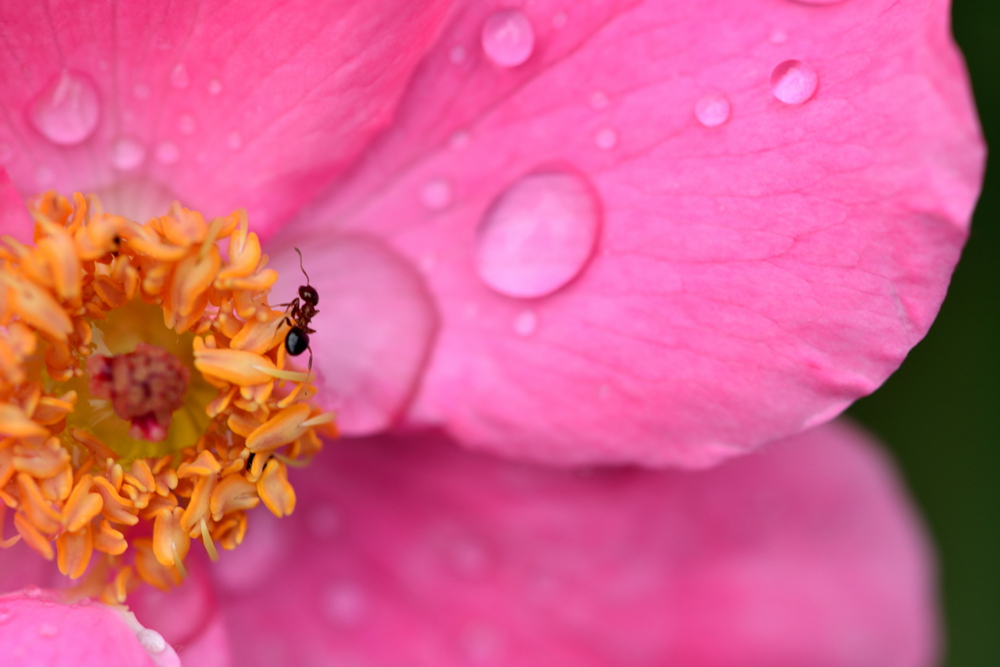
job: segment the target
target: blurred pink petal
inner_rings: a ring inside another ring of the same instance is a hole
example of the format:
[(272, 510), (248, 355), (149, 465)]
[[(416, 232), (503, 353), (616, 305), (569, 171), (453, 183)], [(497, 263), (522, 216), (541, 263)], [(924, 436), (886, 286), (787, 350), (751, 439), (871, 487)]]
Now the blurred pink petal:
[(570, 3), (546, 0), (512, 11), (497, 2), (464, 2), (416, 74), (394, 123), (341, 190), (300, 217), (299, 235), (362, 231), (379, 235), (422, 270), (441, 315), (441, 331), (411, 417), (418, 422), (443, 425), (463, 444), (547, 462), (626, 461), (699, 467), (833, 418), (855, 399), (876, 389), (924, 334), (936, 314), (963, 242), (982, 173), (983, 149), (963, 63), (948, 34), (948, 3), (941, 0), (845, 2), (827, 7), (787, 1), (632, 2)]
[(0, 597), (0, 654), (6, 667), (180, 667), (180, 661), (174, 650), (155, 630), (145, 629), (126, 613), (98, 603), (62, 604), (55, 593), (33, 588)]
[[(314, 347), (314, 367), (323, 371), (318, 378), (319, 400), (337, 412), (337, 428), (344, 434), (366, 435), (386, 430), (400, 417), (412, 398), (430, 352), (437, 326), (437, 317), (434, 306), (416, 269), (377, 239), (357, 237), (307, 239), (301, 248), (305, 271), (320, 296), (319, 314), (312, 319)], [(273, 243), (267, 248), (280, 277), (273, 290), (273, 302), (294, 298), (299, 285), (306, 285), (306, 277), (301, 273), (298, 256), (287, 246), (279, 249)], [(306, 365), (309, 353), (304, 353), (301, 364)]]
[(144, 199), (153, 185), (193, 207), (218, 215), (243, 206), (260, 227), (279, 225), (356, 158), (374, 134), (386, 126), (411, 71), (433, 38), (448, 3), (444, 0), (416, 3), (393, 0), (296, 0), (281, 3), (210, 0), (196, 3), (102, 2), (6, 3), (0, 9), (0, 29), (5, 47), (0, 63), (0, 104), (7, 112), (0, 123), (0, 156), (24, 195), (51, 188), (67, 192), (126, 188), (121, 182), (137, 184)]
[(279, 521), (263, 512), (254, 517), (245, 543), (213, 569), (237, 664), (603, 665), (766, 666), (795, 665), (913, 667), (931, 664), (936, 650), (936, 618), (932, 566), (923, 532), (890, 466), (865, 435), (845, 424), (832, 424), (782, 442), (756, 454), (702, 473), (610, 469), (572, 472), (501, 462), (484, 455), (463, 452), (439, 435), (343, 442), (297, 478), (303, 511)]

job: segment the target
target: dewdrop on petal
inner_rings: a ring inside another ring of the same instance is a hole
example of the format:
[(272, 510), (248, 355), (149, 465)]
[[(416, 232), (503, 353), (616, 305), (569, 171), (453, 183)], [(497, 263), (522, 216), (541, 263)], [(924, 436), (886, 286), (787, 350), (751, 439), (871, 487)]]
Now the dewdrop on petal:
[(96, 197), (75, 194), (71, 201), (50, 191), (28, 206), (35, 223), (33, 246), (5, 236), (0, 247), (0, 463), (0, 511), (10, 515), (11, 536), (0, 535), (0, 548), (22, 540), (78, 583), (78, 592), (118, 604), (142, 581), (164, 590), (183, 581), (186, 555), (200, 542), (214, 560), (218, 549), (236, 549), (248, 529), (246, 511), (262, 503), (279, 517), (293, 512), (296, 498), (286, 468), (306, 462), (322, 448), (321, 436), (336, 436), (333, 417), (308, 402), (315, 393), (310, 374), (286, 367), (285, 338), (294, 323), (268, 304), (267, 295), (277, 277), (242, 211), (210, 220), (175, 203), (166, 214), (141, 223), (104, 211)]

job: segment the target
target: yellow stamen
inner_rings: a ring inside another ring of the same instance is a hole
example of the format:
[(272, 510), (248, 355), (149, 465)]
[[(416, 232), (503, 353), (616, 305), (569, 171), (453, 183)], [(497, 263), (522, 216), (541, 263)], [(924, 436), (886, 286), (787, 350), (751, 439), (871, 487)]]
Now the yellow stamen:
[[(0, 256), (0, 424), (0, 508), (12, 507), (17, 535), (0, 541), (1, 548), (22, 540), (71, 578), (85, 577), (77, 592), (120, 604), (140, 580), (166, 590), (187, 575), (183, 560), (198, 537), (211, 558), (241, 543), (248, 527), (246, 512), (263, 501), (278, 517), (294, 511), (295, 493), (287, 478), (287, 468), (303, 465), (323, 447), (319, 434), (334, 437), (333, 416), (308, 404), (316, 393), (308, 374), (287, 367), (285, 313), (269, 306), (267, 295), (277, 277), (242, 211), (210, 220), (175, 203), (166, 214), (141, 223), (105, 212), (96, 198), (75, 194), (71, 201), (50, 192), (31, 202), (37, 244), (33, 247), (4, 236)], [(189, 385), (173, 380), (190, 375)]]

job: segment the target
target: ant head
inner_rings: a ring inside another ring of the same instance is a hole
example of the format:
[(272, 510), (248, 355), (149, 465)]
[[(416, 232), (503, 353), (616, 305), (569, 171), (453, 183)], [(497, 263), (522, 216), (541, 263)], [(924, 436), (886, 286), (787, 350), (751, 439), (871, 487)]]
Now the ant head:
[(298, 293), (300, 298), (307, 303), (317, 307), (319, 298), (317, 290), (308, 284), (299, 287)]

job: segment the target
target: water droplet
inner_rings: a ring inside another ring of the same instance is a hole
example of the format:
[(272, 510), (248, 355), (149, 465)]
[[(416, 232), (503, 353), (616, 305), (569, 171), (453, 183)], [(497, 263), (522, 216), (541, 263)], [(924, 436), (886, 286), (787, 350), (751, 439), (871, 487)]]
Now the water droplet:
[(789, 36), (787, 32), (783, 30), (779, 29), (775, 29), (770, 33), (769, 37), (769, 41), (773, 44), (782, 44), (788, 41)]
[(800, 104), (806, 102), (815, 94), (818, 83), (818, 78), (814, 69), (808, 64), (798, 60), (789, 60), (781, 63), (773, 70), (770, 83), (773, 94), (779, 100), (787, 104)]
[(695, 103), (695, 114), (698, 121), (705, 127), (716, 127), (727, 122), (730, 116), (731, 110), (731, 105), (729, 101), (725, 96), (717, 94), (710, 94), (702, 97)]
[(514, 330), (517, 335), (524, 337), (528, 337), (532, 335), (537, 331), (538, 325), (538, 316), (533, 310), (524, 310), (517, 315), (514, 321)]
[(33, 127), (54, 144), (67, 146), (81, 143), (94, 133), (100, 119), (100, 100), (95, 85), (84, 75), (68, 70), (64, 70), (49, 82), (31, 104), (29, 111), (29, 118)]
[(122, 171), (128, 171), (136, 168), (142, 164), (145, 159), (146, 151), (145, 147), (139, 142), (133, 139), (127, 138), (123, 138), (118, 140), (112, 145), (110, 158), (113, 167)]
[(522, 64), (531, 56), (534, 46), (534, 31), (530, 22), (523, 12), (515, 9), (508, 9), (495, 12), (488, 17), (483, 26), (481, 36), (482, 47), (488, 58), (495, 64), (502, 67), (514, 67)]
[(592, 109), (597, 110), (601, 110), (607, 108), (610, 102), (608, 95), (602, 91), (594, 91), (589, 98), (589, 103)]
[(568, 18), (565, 12), (558, 12), (554, 14), (551, 21), (554, 28), (559, 29), (564, 28), (568, 21)]
[(9, 609), (0, 610), (0, 624), (4, 624), (13, 618), (13, 614)]
[(180, 151), (176, 144), (168, 141), (160, 143), (156, 148), (156, 157), (159, 162), (166, 165), (170, 165), (176, 163), (180, 156)]
[(151, 88), (147, 85), (140, 83), (134, 85), (133, 90), (133, 96), (137, 99), (144, 100), (150, 98), (152, 93)]
[(602, 400), (607, 400), (611, 395), (611, 389), (609, 385), (605, 384), (601, 384), (598, 388), (598, 397)]
[(453, 133), (449, 139), (448, 144), (452, 150), (459, 151), (467, 148), (471, 140), (468, 131), (460, 130)]
[(57, 634), (58, 630), (56, 626), (48, 623), (44, 623), (39, 626), (38, 631), (39, 636), (48, 638), (53, 637)]
[(143, 628), (136, 633), (136, 637), (147, 652), (151, 654), (158, 654), (163, 652), (166, 648), (167, 644), (164, 638), (157, 632), (151, 629)]
[(181, 134), (188, 135), (193, 134), (197, 128), (197, 124), (195, 118), (190, 114), (183, 114), (178, 118), (177, 125), (178, 130)]
[(222, 91), (223, 87), (221, 82), (216, 78), (212, 78), (209, 83), (207, 89), (210, 95), (219, 95)]
[(420, 200), (427, 209), (434, 211), (443, 209), (450, 205), (452, 198), (452, 188), (450, 182), (442, 178), (436, 178), (428, 181), (420, 188)]
[(494, 200), (479, 223), (476, 236), (475, 259), (478, 274), (485, 283), (499, 293), (513, 297), (532, 298), (548, 295), (566, 285), (586, 267), (593, 253), (598, 238), (601, 214), (600, 203), (589, 182), (576, 173), (563, 171), (533, 173), (523, 177), (511, 185)]
[(466, 61), (468, 53), (464, 45), (454, 45), (449, 51), (449, 59), (452, 64), (458, 65), (463, 63)]
[(615, 130), (606, 127), (600, 129), (595, 133), (594, 138), (595, 145), (602, 150), (610, 150), (617, 146), (618, 140), (618, 136)]
[(243, 145), (243, 140), (241, 134), (235, 131), (228, 134), (226, 140), (226, 144), (230, 149), (235, 151), (240, 149)]
[(322, 606), (326, 619), (332, 624), (342, 626), (355, 626), (362, 621), (368, 612), (369, 602), (361, 586), (351, 581), (340, 581), (329, 587), (323, 595)]
[(448, 565), (456, 574), (466, 578), (480, 578), (486, 575), (491, 566), (491, 557), (489, 552), (482, 543), (469, 537), (462, 537), (456, 539), (448, 544), (445, 555)]
[(23, 591), (23, 595), (28, 598), (35, 599), (39, 598), (42, 594), (42, 590), (37, 586), (32, 585), (24, 588)]
[(190, 84), (190, 77), (188, 71), (184, 65), (179, 63), (172, 68), (170, 75), (170, 80), (171, 84), (174, 88), (182, 90), (188, 88)]
[(483, 625), (478, 625), (466, 629), (462, 636), (461, 645), (467, 659), (472, 665), (496, 665), (502, 662), (504, 644), (502, 636), (497, 629)]
[(14, 148), (8, 142), (0, 142), (0, 164), (8, 164), (13, 158), (15, 154)]

